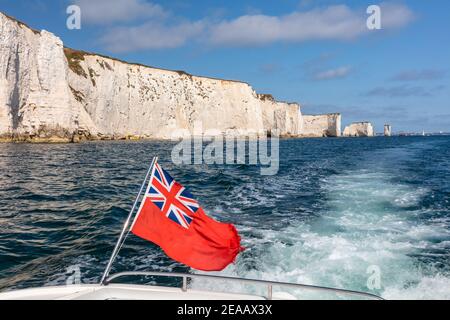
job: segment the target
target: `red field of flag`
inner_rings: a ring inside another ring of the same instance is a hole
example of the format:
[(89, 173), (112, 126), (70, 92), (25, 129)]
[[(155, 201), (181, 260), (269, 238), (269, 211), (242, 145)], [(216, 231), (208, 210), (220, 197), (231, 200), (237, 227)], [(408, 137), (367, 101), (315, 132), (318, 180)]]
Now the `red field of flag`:
[(132, 233), (161, 247), (168, 256), (177, 261), (199, 270), (210, 271), (216, 271), (221, 270), (234, 261), (239, 252), (243, 251), (240, 242), (240, 238), (234, 225), (219, 222), (206, 215), (203, 210), (187, 189), (173, 179), (159, 164), (155, 163), (147, 189), (131, 229)]

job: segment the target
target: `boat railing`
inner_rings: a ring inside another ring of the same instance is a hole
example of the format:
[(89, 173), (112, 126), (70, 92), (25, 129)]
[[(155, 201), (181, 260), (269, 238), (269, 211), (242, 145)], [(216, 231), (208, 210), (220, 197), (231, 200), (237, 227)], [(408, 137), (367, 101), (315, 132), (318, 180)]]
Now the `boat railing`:
[(114, 274), (105, 279), (104, 283), (102, 284), (107, 285), (112, 281), (118, 278), (128, 276), (147, 276), (170, 277), (182, 278), (182, 286), (181, 288), (183, 292), (188, 292), (188, 279), (206, 279), (233, 282), (266, 286), (267, 290), (266, 299), (272, 300), (273, 296), (272, 293), (274, 286), (299, 289), (311, 291), (327, 292), (341, 295), (357, 297), (373, 300), (384, 300), (381, 297), (370, 293), (344, 289), (311, 285), (303, 284), (270, 281), (264, 280), (230, 277), (214, 275), (194, 274), (179, 273), (157, 272), (134, 272), (122, 272)]

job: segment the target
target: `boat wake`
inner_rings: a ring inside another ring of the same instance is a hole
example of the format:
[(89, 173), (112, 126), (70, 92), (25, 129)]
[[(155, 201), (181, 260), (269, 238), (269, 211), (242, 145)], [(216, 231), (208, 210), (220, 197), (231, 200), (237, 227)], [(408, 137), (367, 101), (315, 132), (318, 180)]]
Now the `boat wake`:
[[(443, 260), (450, 249), (450, 232), (448, 228), (448, 218), (433, 218), (432, 209), (423, 206), (425, 199), (433, 196), (432, 191), (422, 186), (412, 186), (401, 181), (397, 171), (393, 172), (390, 167), (390, 160), (401, 161), (414, 155), (414, 150), (400, 148), (382, 152), (374, 153), (359, 166), (341, 173), (321, 178), (321, 191), (325, 196), (320, 206), (320, 214), (317, 218), (305, 221), (297, 220), (287, 227), (280, 230), (264, 230), (259, 238), (249, 238), (246, 244), (250, 252), (241, 256), (240, 260), (225, 271), (229, 276), (234, 276), (335, 287), (368, 292), (380, 295), (387, 299), (450, 299), (450, 271), (437, 262), (430, 263), (428, 258), (434, 255), (433, 261), (439, 261), (439, 254)], [(328, 295), (304, 292), (289, 292), (299, 298), (333, 298)], [(214, 283), (197, 280), (194, 286), (214, 288)], [(234, 291), (245, 290), (255, 291), (256, 289), (236, 286), (226, 288)], [(375, 276), (377, 281), (373, 282)]]

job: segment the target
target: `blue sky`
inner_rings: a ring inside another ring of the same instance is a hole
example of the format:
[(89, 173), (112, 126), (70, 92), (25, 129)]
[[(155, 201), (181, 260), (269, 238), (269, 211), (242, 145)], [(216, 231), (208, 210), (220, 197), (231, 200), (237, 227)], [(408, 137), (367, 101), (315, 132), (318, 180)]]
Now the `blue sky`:
[[(46, 29), (61, 37), (66, 46), (109, 55), (130, 61), (168, 69), (184, 70), (192, 74), (240, 80), (250, 83), (258, 93), (272, 93), (278, 100), (300, 102), (303, 113), (342, 112), (344, 125), (354, 121), (372, 121), (379, 133), (384, 123), (391, 123), (396, 131), (450, 131), (450, 4), (449, 0), (412, 1), (368, 1), (302, 0), (252, 1), (199, 0), (195, 1), (99, 0), (0, 0), (0, 10), (19, 19), (36, 29)], [(369, 30), (364, 26), (367, 18), (366, 8), (374, 3), (382, 7), (382, 30)], [(68, 30), (66, 26), (66, 7), (75, 3), (81, 7), (81, 30)]]

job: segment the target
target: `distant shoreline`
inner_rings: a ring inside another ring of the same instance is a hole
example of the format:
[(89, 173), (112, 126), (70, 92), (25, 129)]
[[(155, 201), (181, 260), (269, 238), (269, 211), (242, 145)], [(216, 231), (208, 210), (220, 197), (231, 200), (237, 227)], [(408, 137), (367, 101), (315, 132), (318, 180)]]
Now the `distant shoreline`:
[[(144, 137), (140, 138), (134, 137), (113, 138), (93, 139), (87, 139), (75, 141), (68, 139), (57, 137), (53, 137), (49, 138), (18, 139), (6, 138), (0, 138), (0, 144), (78, 144), (98, 142), (172, 142), (176, 143), (182, 139), (173, 139), (175, 140), (158, 138)], [(396, 134), (389, 137), (382, 135), (378, 135), (370, 137), (348, 137), (344, 136), (336, 137), (291, 137), (287, 136), (279, 137), (280, 140), (326, 140), (330, 140), (355, 139), (359, 139), (364, 138), (368, 139), (379, 138), (397, 138), (420, 137), (446, 137), (450, 136), (450, 133), (444, 133), (442, 134), (427, 134), (424, 136), (421, 134), (408, 134), (404, 135), (400, 134)], [(236, 139), (249, 139), (249, 137), (239, 137)]]

